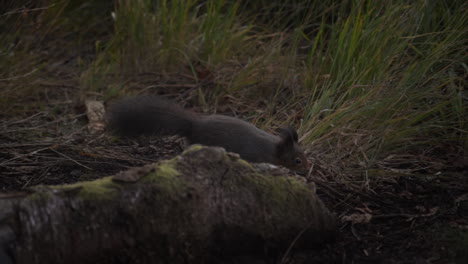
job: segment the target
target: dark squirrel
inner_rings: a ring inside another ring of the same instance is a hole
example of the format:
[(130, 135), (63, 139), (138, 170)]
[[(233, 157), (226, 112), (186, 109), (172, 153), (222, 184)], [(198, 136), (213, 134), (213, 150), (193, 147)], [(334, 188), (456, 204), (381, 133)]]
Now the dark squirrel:
[(291, 127), (279, 129), (279, 136), (270, 134), (241, 119), (220, 115), (199, 115), (186, 110), (170, 101), (157, 96), (141, 95), (122, 100), (110, 106), (107, 116), (108, 126), (120, 135), (131, 137), (143, 135), (179, 135), (185, 137), (192, 144), (200, 144), (210, 146), (220, 146), (231, 152), (238, 153), (242, 159), (252, 162), (264, 162), (284, 166), (292, 170), (303, 171), (309, 169), (309, 163), (304, 153), (298, 144), (298, 136), (296, 131)]

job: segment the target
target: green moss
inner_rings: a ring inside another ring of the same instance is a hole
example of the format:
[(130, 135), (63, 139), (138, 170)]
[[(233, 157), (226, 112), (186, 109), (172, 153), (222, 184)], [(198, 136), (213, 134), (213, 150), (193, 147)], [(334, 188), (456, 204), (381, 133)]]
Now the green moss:
[[(246, 198), (243, 202), (250, 204), (253, 198), (256, 204), (263, 205), (260, 210), (264, 210), (264, 216), (270, 219), (259, 230), (256, 226), (258, 233), (268, 237), (269, 234), (278, 227), (273, 223), (280, 221), (285, 225), (296, 226), (303, 226), (305, 221), (312, 218), (311, 212), (315, 212), (310, 208), (316, 206), (313, 193), (307, 185), (295, 178), (279, 176), (265, 175), (255, 172), (252, 172), (229, 178), (231, 182), (225, 183), (234, 186), (233, 191), (236, 192), (242, 190), (242, 192), (234, 195), (239, 195)], [(292, 216), (285, 219), (283, 215), (288, 215)], [(295, 207), (290, 207), (292, 203)]]
[(143, 181), (155, 183), (159, 183), (163, 178), (166, 179), (172, 179), (181, 174), (175, 169), (176, 163), (176, 159), (172, 159), (170, 160), (163, 161), (157, 164), (155, 170), (155, 171), (146, 176), (141, 179)]
[(52, 196), (52, 194), (51, 192), (47, 192), (41, 191), (38, 189), (37, 188), (41, 188), (44, 186), (36, 186), (36, 188), (34, 188), (37, 191), (27, 196), (28, 200), (40, 200), (47, 199)]
[(107, 177), (92, 181), (81, 182), (69, 185), (59, 186), (52, 187), (58, 189), (67, 190), (78, 189), (78, 195), (85, 199), (112, 199), (119, 191), (121, 187), (120, 184), (116, 183), (112, 181), (111, 177)]
[(199, 144), (193, 144), (195, 145), (191, 145), (190, 147), (183, 151), (182, 155), (185, 154), (195, 151), (197, 151), (203, 148), (203, 146)]
[(283, 179), (285, 180), (292, 185), (295, 190), (303, 192), (311, 192), (311, 191), (310, 187), (306, 184), (305, 185), (304, 181), (300, 180), (296, 177), (288, 177)]
[[(138, 181), (144, 184), (148, 183), (157, 185), (157, 189), (161, 191), (161, 193), (164, 197), (177, 195), (183, 191), (185, 184), (182, 180), (177, 177), (180, 173), (175, 169), (176, 161), (174, 158), (173, 160), (164, 161), (158, 164), (154, 172), (144, 176)], [(112, 177), (107, 177), (91, 181), (79, 182), (74, 184), (68, 185), (52, 186), (51, 189), (58, 189), (67, 192), (76, 190), (78, 196), (85, 199), (113, 199), (120, 191), (122, 187), (120, 183), (112, 181)], [(44, 197), (43, 196), (42, 192), (38, 192), (38, 198)]]
[(142, 178), (141, 181), (147, 183), (153, 184), (158, 186), (158, 190), (160, 190), (161, 196), (164, 200), (170, 197), (175, 197), (184, 192), (185, 188), (187, 184), (182, 179), (178, 177), (180, 174), (176, 169), (176, 158), (169, 160), (160, 162), (156, 167), (154, 172)]
[(241, 163), (242, 166), (247, 166), (245, 167), (253, 168), (251, 164), (248, 162), (242, 159), (238, 159), (237, 162)]
[[(255, 188), (254, 192), (261, 194), (263, 199), (270, 204), (274, 204), (273, 208), (278, 211), (278, 215), (282, 215), (286, 211), (290, 210), (289, 204), (297, 197), (302, 197), (305, 209), (306, 208), (310, 207), (310, 202), (307, 198), (304, 201), (304, 197), (312, 197), (312, 191), (303, 182), (291, 177), (275, 177), (258, 174), (254, 174), (245, 178), (248, 178), (246, 184), (247, 188)], [(310, 196), (306, 194), (310, 192)], [(300, 203), (299, 201), (294, 203)]]

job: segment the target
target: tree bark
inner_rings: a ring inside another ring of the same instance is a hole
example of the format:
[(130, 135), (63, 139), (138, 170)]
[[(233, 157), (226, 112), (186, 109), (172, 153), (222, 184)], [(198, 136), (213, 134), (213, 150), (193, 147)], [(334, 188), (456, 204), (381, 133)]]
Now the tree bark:
[(333, 239), (336, 229), (334, 216), (327, 210), (309, 185), (294, 177), (287, 176), (279, 169), (259, 170), (232, 154), (227, 154), (223, 149), (194, 146), (176, 158), (120, 173), (114, 176), (93, 181), (61, 186), (38, 186), (30, 193), (3, 194), (0, 198), (0, 263), (25, 263), (200, 263), (215, 262), (237, 255), (262, 254), (282, 254), (292, 246), (296, 249), (317, 246)]

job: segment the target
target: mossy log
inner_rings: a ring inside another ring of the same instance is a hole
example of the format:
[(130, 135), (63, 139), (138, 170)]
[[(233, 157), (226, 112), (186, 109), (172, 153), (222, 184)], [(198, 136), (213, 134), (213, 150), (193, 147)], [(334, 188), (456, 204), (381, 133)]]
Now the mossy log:
[(41, 186), (28, 193), (0, 196), (0, 261), (15, 263), (200, 263), (213, 262), (237, 255), (260, 254), (282, 254), (293, 245), (295, 249), (320, 245), (334, 237), (335, 229), (335, 219), (307, 184), (293, 177), (267, 170), (256, 169), (246, 162), (220, 148), (208, 148), (195, 146), (173, 159), (120, 173), (114, 176), (93, 181), (61, 186)]

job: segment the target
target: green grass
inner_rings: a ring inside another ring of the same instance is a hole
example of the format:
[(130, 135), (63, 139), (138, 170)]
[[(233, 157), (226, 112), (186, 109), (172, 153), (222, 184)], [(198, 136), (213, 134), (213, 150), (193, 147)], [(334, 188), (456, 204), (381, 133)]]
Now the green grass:
[[(202, 107), (213, 109), (226, 103), (227, 97), (236, 109), (248, 108), (242, 113), (262, 127), (269, 128), (288, 123), (295, 123), (300, 129), (302, 141), (310, 150), (326, 154), (350, 165), (373, 166), (375, 162), (396, 153), (431, 153), (449, 146), (465, 156), (468, 148), (467, 76), (468, 5), (463, 1), (363, 1), (261, 1), (195, 0), (183, 1), (117, 0), (110, 4), (105, 1), (43, 1), (42, 10), (20, 14), (7, 14), (0, 17), (3, 29), (8, 29), (0, 40), (1, 50), (0, 79), (15, 78), (38, 69), (28, 76), (5, 82), (12, 92), (4, 92), (2, 104), (13, 102), (24, 93), (41, 94), (41, 88), (31, 84), (35, 79), (48, 77), (47, 67), (51, 62), (37, 54), (51, 40), (62, 39), (69, 47), (82, 46), (92, 51), (92, 59), (76, 58), (79, 62), (76, 68), (77, 96), (87, 98), (90, 94), (106, 99), (141, 90), (131, 83), (141, 82), (141, 74), (157, 74), (169, 83), (188, 83), (198, 88), (186, 92)], [(38, 26), (38, 31), (31, 31), (30, 26)], [(37, 42), (27, 40), (32, 34)], [(21, 45), (11, 45), (19, 38)], [(205, 79), (207, 73), (211, 76), (207, 84)], [(19, 30), (11, 30), (13, 24)]]
[[(388, 4), (387, 6), (374, 2), (369, 2), (365, 9), (357, 6), (352, 8), (350, 16), (333, 25), (326, 36), (321, 31), (316, 35), (325, 39), (315, 40), (314, 54), (310, 54), (308, 65), (311, 73), (305, 83), (313, 92), (308, 105), (306, 124), (307, 138), (311, 141), (339, 141), (342, 147), (341, 151), (347, 148), (351, 151), (364, 154), (371, 161), (395, 151), (408, 151), (415, 148), (431, 148), (443, 146), (449, 142), (467, 146), (466, 99), (462, 99), (463, 93), (463, 81), (466, 71), (463, 66), (467, 59), (466, 52), (467, 22), (466, 3), (460, 8), (444, 6), (441, 0), (441, 6), (428, 6), (423, 3), (415, 5)], [(346, 134), (347, 140), (338, 134)], [(320, 77), (325, 75), (330, 76), (325, 79)], [(320, 115), (324, 108), (328, 110)], [(321, 30), (327, 26), (322, 24)], [(458, 71), (459, 75), (453, 74)]]

